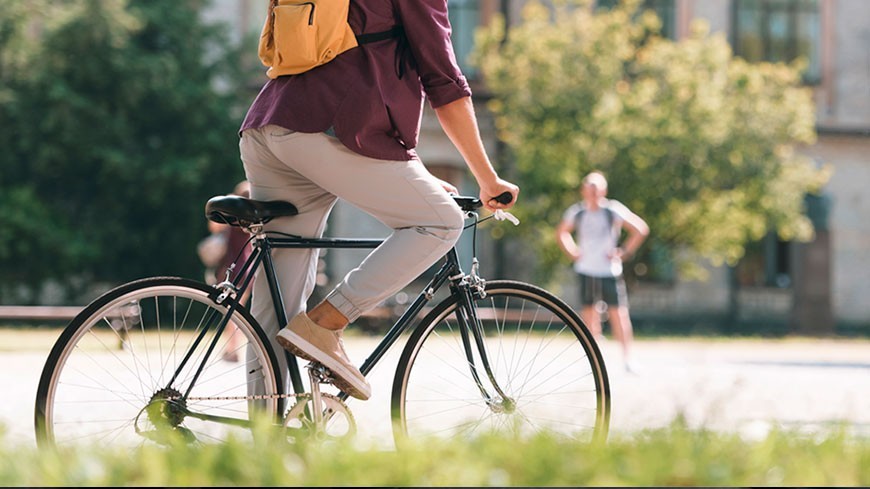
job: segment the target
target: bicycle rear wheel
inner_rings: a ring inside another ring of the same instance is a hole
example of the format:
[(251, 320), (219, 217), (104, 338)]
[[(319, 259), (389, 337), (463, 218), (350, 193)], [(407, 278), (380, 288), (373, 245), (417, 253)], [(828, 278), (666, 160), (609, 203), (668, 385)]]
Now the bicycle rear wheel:
[[(590, 442), (606, 440), (610, 414), (610, 396), (608, 379), (602, 356), (590, 333), (575, 312), (566, 303), (544, 290), (526, 283), (507, 281), (487, 282), (485, 298), (475, 298), (476, 313), (482, 325), (482, 342), (496, 382), (506, 396), (499, 396), (485, 371), (479, 349), (470, 334), (463, 336), (457, 314), (462, 302), (454, 295), (437, 305), (422, 321), (410, 338), (399, 361), (393, 386), (392, 411), (395, 438), (398, 443), (405, 437), (448, 436), (469, 436), (484, 432), (505, 431), (522, 436), (546, 431), (550, 433)], [(491, 398), (481, 393), (481, 386)]]
[[(102, 444), (137, 445), (150, 442), (166, 443), (168, 433), (178, 433), (189, 441), (208, 442), (225, 440), (230, 435), (249, 434), (251, 419), (255, 413), (277, 420), (281, 382), (275, 354), (260, 327), (245, 309), (236, 309), (226, 331), (218, 337), (215, 330), (229, 307), (215, 303), (216, 289), (193, 281), (176, 278), (150, 278), (123, 285), (102, 295), (81, 312), (65, 329), (51, 351), (43, 370), (37, 392), (35, 415), (37, 441), (40, 447), (80, 444)], [(216, 338), (215, 345), (207, 358), (206, 353)], [(261, 395), (260, 400), (254, 401), (252, 394)], [(198, 370), (196, 385), (191, 385)]]

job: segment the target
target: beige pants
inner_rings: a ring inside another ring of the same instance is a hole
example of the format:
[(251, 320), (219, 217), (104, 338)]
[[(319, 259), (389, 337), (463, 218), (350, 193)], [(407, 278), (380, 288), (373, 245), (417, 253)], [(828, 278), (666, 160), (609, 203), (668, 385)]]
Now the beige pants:
[[(371, 252), (359, 266), (348, 274), (327, 297), (328, 301), (352, 321), (407, 285), (447, 252), (459, 238), (464, 222), (461, 210), (419, 160), (403, 161), (386, 161), (369, 158), (350, 151), (336, 138), (320, 133), (306, 134), (271, 125), (264, 128), (245, 130), (240, 141), (240, 151), (247, 178), (251, 185), (251, 198), (258, 200), (284, 200), (293, 203), (299, 210), (298, 216), (276, 219), (265, 226), (267, 230), (317, 238), (323, 233), (329, 213), (338, 197), (375, 217), (394, 230), (383, 244)], [(303, 310), (315, 287), (317, 250), (280, 249), (272, 252), (288, 320)], [(271, 339), (280, 328), (264, 274), (260, 273), (255, 282), (250, 310)]]

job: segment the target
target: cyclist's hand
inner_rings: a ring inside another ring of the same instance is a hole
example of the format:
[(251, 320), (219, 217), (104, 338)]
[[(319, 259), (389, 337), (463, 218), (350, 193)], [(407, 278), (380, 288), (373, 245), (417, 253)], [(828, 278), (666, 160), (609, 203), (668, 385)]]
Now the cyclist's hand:
[[(481, 186), (480, 199), (486, 209), (493, 211), (500, 209), (509, 209), (515, 204), (519, 191), (519, 187), (505, 180), (498, 178), (493, 184), (485, 186)], [(510, 196), (509, 200), (506, 198)]]

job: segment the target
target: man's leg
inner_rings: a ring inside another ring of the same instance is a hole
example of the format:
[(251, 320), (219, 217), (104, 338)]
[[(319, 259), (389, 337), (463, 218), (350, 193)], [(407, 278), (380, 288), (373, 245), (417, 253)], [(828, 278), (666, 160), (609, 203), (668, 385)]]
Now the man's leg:
[(633, 341), (633, 330), (629, 315), (629, 311), (627, 306), (608, 307), (608, 314), (612, 325), (614, 337), (620, 342), (622, 349), (624, 362), (627, 369), (632, 371), (631, 353), (631, 349)]
[(624, 365), (627, 371), (631, 372), (635, 372), (636, 368), (633, 363), (631, 353), (633, 341), (633, 327), (630, 319), (627, 295), (624, 279), (620, 276), (605, 280), (605, 299), (609, 305), (608, 310), (608, 315), (612, 326), (614, 337), (619, 341), (622, 348)]
[(578, 280), (581, 309), (581, 318), (596, 340), (600, 342), (603, 338), (600, 316), (596, 308), (596, 303), (598, 299), (595, 295), (596, 288), (594, 282), (596, 279), (578, 272)]
[(596, 341), (600, 342), (603, 338), (601, 322), (599, 313), (594, 305), (583, 306), (581, 310), (581, 318), (591, 332)]

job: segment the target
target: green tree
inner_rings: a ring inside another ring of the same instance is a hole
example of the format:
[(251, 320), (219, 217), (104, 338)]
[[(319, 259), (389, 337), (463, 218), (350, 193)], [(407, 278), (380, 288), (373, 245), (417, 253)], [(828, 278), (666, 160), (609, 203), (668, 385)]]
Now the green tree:
[(70, 284), (113, 283), (155, 274), (201, 276), (194, 245), (206, 233), (203, 206), (208, 197), (229, 191), (244, 175), (238, 158), (237, 131), (241, 118), (237, 52), (224, 35), (226, 29), (202, 22), (200, 12), (210, 2), (167, 0), (70, 0), (63, 2), (2, 0), (0, 7), (0, 99), (0, 142), (5, 149), (0, 156), (0, 274), (3, 283), (36, 287), (49, 278)]
[(506, 29), (500, 18), (479, 33), (475, 58), (494, 97), (489, 106), (494, 113), (499, 134), (511, 149), (523, 195), (517, 214), (526, 222), (515, 231), (529, 237), (538, 252), (542, 281), (550, 276), (561, 259), (552, 231), (563, 210), (578, 198), (579, 180), (591, 169), (603, 170), (610, 182), (610, 196), (622, 201), (650, 223), (651, 235), (639, 260), (650, 260), (657, 251), (666, 250), (686, 277), (699, 277), (703, 272), (696, 259), (701, 256), (716, 264), (733, 264), (743, 256), (746, 244), (774, 229), (785, 239), (807, 240), (813, 236), (812, 224), (804, 213), (804, 195), (820, 190), (830, 172), (799, 153), (797, 147), (815, 142), (814, 109), (810, 91), (800, 84), (801, 64), (750, 64), (733, 56), (724, 34), (711, 35), (704, 24), (696, 21), (688, 38), (675, 42), (659, 36), (660, 21), (651, 11), (639, 12), (636, 1), (623, 2), (612, 10), (593, 11), (588, 2), (564, 1), (550, 8), (534, 1), (527, 3), (521, 24)]

